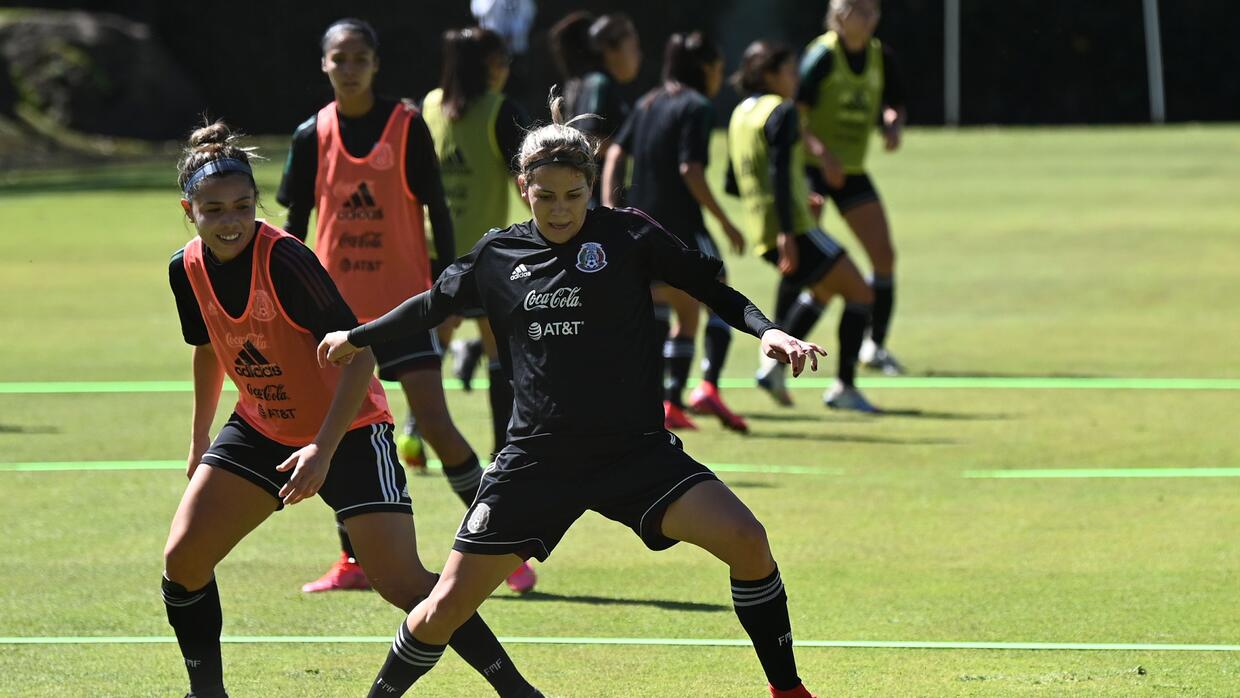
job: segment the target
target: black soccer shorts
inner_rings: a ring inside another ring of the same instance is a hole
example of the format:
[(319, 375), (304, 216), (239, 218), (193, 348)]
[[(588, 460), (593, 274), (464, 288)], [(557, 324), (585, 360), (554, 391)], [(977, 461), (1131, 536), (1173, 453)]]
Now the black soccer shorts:
[[(340, 521), (356, 515), (380, 511), (413, 513), (404, 472), (397, 457), (392, 424), (379, 423), (347, 431), (337, 449), (326, 478), (318, 494), (335, 512)], [(284, 508), (278, 492), (291, 479), (292, 471), (279, 472), (275, 469), (299, 448), (272, 441), (234, 412), (221, 429), (202, 459), (202, 463), (232, 472), (268, 492), (277, 502), (277, 510)]]
[(477, 497), (466, 514), (457, 534), (454, 549), (460, 552), (483, 554), (515, 554), (525, 559), (532, 556), (545, 561), (573, 523), (589, 509), (631, 528), (651, 550), (664, 550), (679, 542), (662, 535), (662, 521), (668, 507), (696, 484), (718, 479), (714, 473), (684, 452), (679, 438), (665, 430), (630, 438), (628, 447), (588, 458), (550, 449), (559, 455), (536, 455), (509, 443), (498, 455), (494, 463), (485, 471)]

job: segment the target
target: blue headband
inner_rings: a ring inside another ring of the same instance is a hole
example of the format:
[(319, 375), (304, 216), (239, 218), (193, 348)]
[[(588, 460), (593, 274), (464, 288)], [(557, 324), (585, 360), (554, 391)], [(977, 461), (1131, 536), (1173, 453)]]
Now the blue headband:
[(221, 158), (209, 162), (194, 171), (187, 181), (183, 189), (186, 196), (190, 195), (199, 182), (209, 176), (237, 172), (245, 173), (253, 180), (252, 168), (249, 164), (241, 160), (233, 158)]

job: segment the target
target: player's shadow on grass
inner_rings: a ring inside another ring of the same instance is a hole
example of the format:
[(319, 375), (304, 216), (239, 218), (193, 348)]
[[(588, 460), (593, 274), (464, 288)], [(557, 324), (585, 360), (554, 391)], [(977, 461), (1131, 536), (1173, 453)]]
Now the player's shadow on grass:
[(977, 421), (1012, 419), (1012, 416), (1004, 413), (977, 413), (955, 412), (936, 410), (908, 409), (896, 409), (884, 408), (882, 413), (873, 417), (880, 419), (886, 417), (906, 417), (939, 420)]
[(880, 444), (889, 445), (946, 445), (958, 443), (953, 439), (925, 438), (903, 439), (874, 436), (839, 434), (820, 434), (784, 431), (772, 432), (764, 430), (750, 433), (748, 439), (779, 439), (850, 443)]
[(519, 601), (523, 603), (552, 601), (593, 605), (646, 606), (664, 610), (706, 612), (732, 612), (732, 607), (724, 605), (682, 601), (672, 601), (653, 599), (635, 599), (586, 595), (565, 595), (536, 591), (532, 591), (520, 596), (492, 596), (490, 601), (503, 600)]
[(942, 371), (930, 369), (917, 374), (920, 377), (963, 378), (1044, 378), (1073, 379), (1100, 378), (1110, 378), (1115, 376), (1110, 374), (1094, 373), (1060, 372), (1041, 373), (990, 371)]
[(0, 424), (0, 434), (56, 434), (61, 432), (58, 427), (49, 425), (29, 426)]

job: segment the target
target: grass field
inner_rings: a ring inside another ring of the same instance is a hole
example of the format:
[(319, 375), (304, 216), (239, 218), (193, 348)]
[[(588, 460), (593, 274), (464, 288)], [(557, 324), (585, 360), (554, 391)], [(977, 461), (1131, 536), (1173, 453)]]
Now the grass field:
[[(726, 396), (751, 420), (753, 434), (741, 438), (710, 423), (686, 438), (688, 451), (719, 470), (767, 525), (790, 595), (801, 675), (819, 696), (1240, 695), (1240, 477), (1240, 364), (1233, 357), (1240, 340), (1240, 128), (1232, 128), (912, 131), (899, 155), (876, 154), (873, 171), (889, 207), (899, 251), (900, 287), (891, 345), (912, 377), (861, 384), (889, 416), (829, 414), (818, 401), (829, 370), (796, 391), (798, 408), (782, 411), (749, 386), (757, 342), (742, 335), (733, 345)], [(65, 392), (47, 382), (158, 381), (187, 381), (190, 367), (166, 279), (166, 260), (191, 234), (179, 211), (171, 163), (0, 176), (0, 498), (0, 696), (170, 696), (184, 691), (185, 679), (175, 644), (20, 642), (32, 638), (171, 637), (158, 592), (162, 545), (180, 493), (191, 402), (189, 392), (120, 386), (117, 392)], [(511, 643), (509, 653), (549, 696), (761, 696), (766, 691), (752, 650), (728, 645), (589, 644), (572, 638), (740, 640), (723, 567), (696, 549), (649, 554), (629, 532), (588, 514), (541, 569), (538, 590), (524, 599), (499, 590), (482, 611), (503, 638), (565, 638), (563, 644)], [(330, 511), (314, 501), (280, 513), (239, 546), (218, 570), (228, 637), (325, 636), (334, 641), (225, 644), (226, 676), (234, 696), (361, 696), (377, 669), (401, 614), (368, 592), (302, 596), (299, 585), (320, 573), (337, 553)], [(412, 481), (422, 557), (432, 569), (441, 565), (462, 510), (441, 476)], [(950, 649), (808, 646), (815, 641), (1131, 644), (1129, 649)], [(419, 695), (487, 696), (484, 683), (453, 655), (416, 687)], [(490, 439), (485, 395), (453, 390), (449, 404), (468, 438), (482, 451)], [(727, 259), (734, 284), (769, 309), (773, 274), (754, 259)], [(971, 471), (1104, 469), (1115, 478), (965, 478)], [(283, 156), (278, 140), (259, 176), (275, 223), (284, 217), (272, 200)], [(1209, 378), (1194, 389), (1163, 389), (1144, 381), (1106, 390), (1090, 379)], [(834, 352), (834, 312), (813, 336)], [(1149, 645), (1212, 645), (1216, 651), (1158, 651)], [(1217, 477), (1142, 477), (1139, 468)], [(858, 254), (856, 241), (832, 218), (831, 231)], [(154, 469), (89, 466), (102, 461)]]

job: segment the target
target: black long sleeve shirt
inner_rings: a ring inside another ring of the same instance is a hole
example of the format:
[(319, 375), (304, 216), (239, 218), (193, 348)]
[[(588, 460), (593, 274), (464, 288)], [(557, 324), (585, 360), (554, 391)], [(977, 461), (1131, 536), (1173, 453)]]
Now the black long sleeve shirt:
[[(350, 343), (362, 347), (434, 327), (449, 315), (480, 305), (489, 317), (499, 341), (501, 363), (514, 383), (515, 405), (508, 438), (521, 449), (587, 452), (606, 450), (639, 435), (660, 431), (663, 427), (659, 346), (650, 293), (650, 283), (660, 280), (696, 296), (732, 326), (758, 336), (775, 326), (743, 295), (718, 281), (719, 260), (689, 249), (646, 215), (634, 210), (599, 208), (589, 211), (581, 231), (565, 244), (546, 240), (531, 221), (487, 234), (470, 253), (446, 269), (431, 290), (406, 301), (388, 314), (349, 332)], [(608, 382), (608, 400), (597, 400), (599, 380)]]

